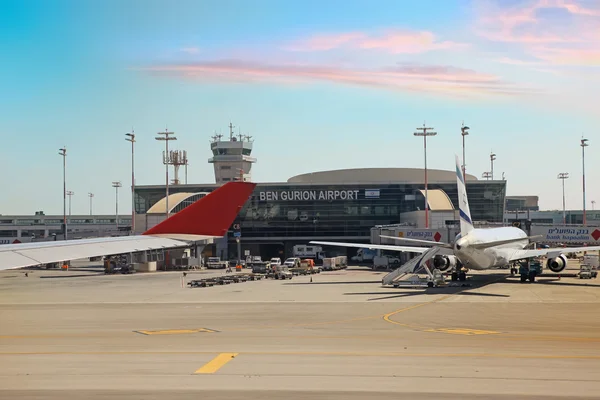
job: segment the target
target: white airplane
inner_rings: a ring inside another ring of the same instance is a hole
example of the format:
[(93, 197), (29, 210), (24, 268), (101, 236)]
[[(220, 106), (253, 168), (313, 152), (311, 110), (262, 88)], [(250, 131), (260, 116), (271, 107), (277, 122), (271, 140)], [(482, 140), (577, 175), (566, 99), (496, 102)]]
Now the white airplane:
[(247, 182), (229, 182), (148, 230), (140, 235), (59, 241), (27, 243), (0, 246), (0, 270), (12, 269), (84, 258), (180, 247), (187, 247), (191, 242), (205, 239), (223, 237), (250, 196), (256, 184)]
[(548, 256), (546, 267), (557, 274), (567, 267), (567, 258), (563, 255), (564, 251), (574, 252), (600, 250), (600, 246), (594, 246), (567, 248), (528, 249), (530, 239), (523, 230), (515, 227), (483, 228), (474, 228), (471, 217), (464, 179), (457, 155), (456, 160), (456, 169), (459, 205), (460, 231), (453, 243), (445, 243), (423, 240), (403, 238), (381, 235), (381, 237), (402, 241), (423, 244), (431, 247), (421, 247), (313, 241), (309, 243), (325, 245), (375, 249), (417, 253), (421, 255), (409, 261), (398, 269), (397, 273), (411, 272), (413, 273), (422, 268), (429, 259), (433, 258), (433, 266), (443, 272), (452, 269), (452, 280), (466, 280), (466, 273), (469, 269), (482, 270), (507, 266), (513, 262), (541, 256)]

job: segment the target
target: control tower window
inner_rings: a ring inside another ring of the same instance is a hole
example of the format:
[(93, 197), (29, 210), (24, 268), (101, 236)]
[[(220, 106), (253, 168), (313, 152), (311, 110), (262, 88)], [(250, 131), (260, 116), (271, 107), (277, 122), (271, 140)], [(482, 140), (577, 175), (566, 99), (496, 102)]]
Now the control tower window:
[(219, 167), (221, 168), (219, 169), (224, 170), (230, 170), (231, 168), (231, 166), (225, 165)]
[(214, 149), (213, 150), (213, 155), (227, 155), (228, 153), (228, 149), (218, 148)]
[(250, 156), (248, 155), (250, 155), (252, 150), (251, 149), (247, 149), (245, 148), (243, 149), (242, 150), (242, 155)]

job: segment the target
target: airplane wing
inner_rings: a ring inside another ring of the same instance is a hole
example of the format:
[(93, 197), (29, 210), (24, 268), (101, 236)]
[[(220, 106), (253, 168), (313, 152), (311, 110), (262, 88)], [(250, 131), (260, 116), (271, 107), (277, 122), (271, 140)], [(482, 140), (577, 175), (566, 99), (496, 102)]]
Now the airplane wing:
[(520, 260), (527, 258), (531, 258), (535, 257), (546, 256), (550, 258), (554, 258), (563, 253), (575, 253), (585, 251), (596, 251), (600, 250), (600, 246), (585, 246), (583, 247), (572, 247), (558, 248), (536, 249), (531, 249), (515, 250), (509, 261), (513, 261)]
[(229, 182), (140, 235), (59, 241), (27, 243), (8, 245), (0, 245), (0, 270), (10, 269), (91, 257), (189, 246), (189, 242), (224, 236), (243, 206), (251, 195), (256, 184), (247, 182)]
[(352, 243), (332, 242), (314, 241), (310, 241), (309, 244), (316, 244), (332, 246), (349, 247), (359, 248), (374, 249), (396, 251), (402, 252), (423, 253), (431, 248), (421, 247), (402, 246), (390, 245), (382, 245), (370, 244)]
[(443, 242), (438, 242), (426, 240), (407, 238), (399, 237), (384, 235), (380, 235), (381, 238), (386, 238), (401, 241), (411, 242), (416, 243), (427, 244), (440, 247), (447, 248), (452, 248), (454, 247), (450, 244)]

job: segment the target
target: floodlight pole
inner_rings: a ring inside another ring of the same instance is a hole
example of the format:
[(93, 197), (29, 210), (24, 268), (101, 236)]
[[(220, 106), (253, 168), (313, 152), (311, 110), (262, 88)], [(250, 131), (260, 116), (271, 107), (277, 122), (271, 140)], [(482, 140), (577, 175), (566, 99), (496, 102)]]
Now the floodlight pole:
[(93, 215), (92, 212), (92, 200), (94, 196), (94, 194), (92, 193), (88, 193), (88, 197), (90, 198), (90, 216)]
[(413, 136), (422, 136), (424, 141), (424, 164), (425, 186), (425, 227), (429, 229), (429, 216), (428, 207), (429, 209), (428, 200), (428, 190), (427, 167), (427, 140), (426, 140), (428, 136), (434, 136), (438, 133), (430, 131), (434, 128), (426, 127), (425, 122), (422, 127), (416, 129), (420, 132), (415, 132)]
[(66, 205), (66, 197), (67, 193), (66, 186), (66, 157), (67, 153), (66, 146), (63, 146), (63, 148), (59, 149), (59, 153), (63, 158), (63, 230), (63, 234), (64, 240), (67, 240), (67, 228)]
[(563, 225), (566, 225), (566, 212), (565, 191), (565, 179), (569, 179), (569, 174), (567, 173), (559, 173), (557, 178), (562, 180), (562, 193), (563, 213)]
[(119, 228), (119, 224), (118, 215), (119, 217), (118, 210), (118, 188), (121, 187), (122, 187), (122, 185), (120, 181), (114, 181), (116, 182), (112, 182), (112, 186), (115, 188), (116, 196), (116, 217), (115, 222), (116, 220), (116, 225), (117, 231)]
[(134, 162), (134, 150), (135, 136), (133, 128), (131, 133), (126, 133), (127, 138), (124, 140), (131, 142), (131, 174), (132, 172), (131, 183), (132, 208), (131, 212), (132, 214), (131, 227), (131, 234), (135, 234), (135, 200), (134, 196), (135, 190), (135, 185)]
[(465, 142), (465, 138), (469, 133), (468, 134), (469, 127), (464, 125), (464, 121), (461, 128), (462, 141), (463, 159), (462, 169), (463, 175), (463, 177), (466, 183), (466, 167)]
[(495, 179), (494, 178), (494, 162), (496, 159), (496, 154), (493, 153), (493, 151), (490, 155), (491, 169), (491, 180)]
[(587, 225), (586, 210), (586, 198), (585, 177), (585, 149), (589, 144), (587, 143), (589, 139), (586, 139), (582, 138), (580, 144), (582, 148), (582, 171), (583, 171), (582, 175), (583, 185), (583, 225)]
[(166, 150), (165, 155), (163, 161), (165, 163), (166, 173), (166, 199), (165, 197), (166, 205), (166, 218), (170, 217), (169, 216), (169, 204), (168, 200), (169, 194), (169, 173), (168, 175), (169, 158), (168, 160), (169, 155), (168, 144), (170, 140), (177, 140), (176, 136), (171, 137), (170, 135), (174, 135), (174, 132), (169, 132), (167, 129), (163, 132), (158, 132), (159, 135), (164, 135), (164, 137), (157, 137), (154, 139), (158, 140), (165, 141)]
[(72, 191), (67, 191), (66, 193), (69, 197), (69, 217), (71, 217), (71, 203), (72, 197), (74, 194), (74, 192)]

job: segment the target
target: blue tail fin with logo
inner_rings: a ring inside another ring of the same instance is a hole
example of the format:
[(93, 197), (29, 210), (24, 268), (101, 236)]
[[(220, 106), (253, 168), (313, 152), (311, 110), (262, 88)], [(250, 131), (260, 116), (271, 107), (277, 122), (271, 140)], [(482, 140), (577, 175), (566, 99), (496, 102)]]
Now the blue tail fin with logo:
[(465, 177), (464, 179), (458, 155), (456, 158), (456, 173), (457, 177), (458, 197), (458, 207), (460, 218), (461, 237), (465, 235), (474, 229), (473, 224), (471, 217), (467, 195), (466, 190)]

